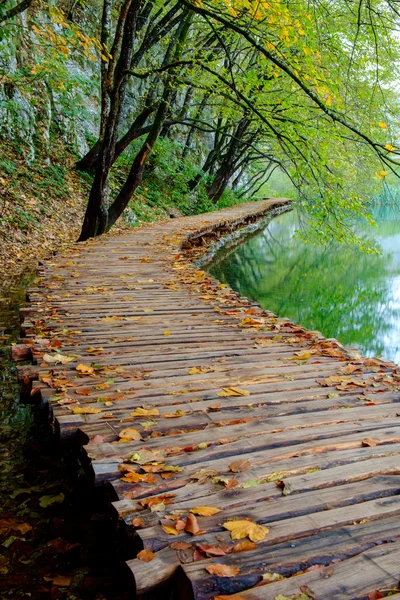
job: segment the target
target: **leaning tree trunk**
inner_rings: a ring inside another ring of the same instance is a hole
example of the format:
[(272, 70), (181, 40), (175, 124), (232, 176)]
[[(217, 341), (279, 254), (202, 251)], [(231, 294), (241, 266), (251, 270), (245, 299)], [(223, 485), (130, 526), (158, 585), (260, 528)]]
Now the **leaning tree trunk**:
[(78, 241), (83, 241), (104, 232), (107, 226), (107, 212), (105, 206), (105, 192), (107, 184), (109, 171), (113, 163), (115, 148), (117, 140), (117, 131), (126, 89), (127, 82), (126, 71), (130, 65), (133, 49), (133, 44), (138, 16), (141, 6), (141, 0), (132, 0), (123, 21), (123, 31), (121, 31), (120, 53), (115, 68), (112, 92), (110, 96), (110, 108), (106, 123), (97, 161), (97, 165), (80, 236)]

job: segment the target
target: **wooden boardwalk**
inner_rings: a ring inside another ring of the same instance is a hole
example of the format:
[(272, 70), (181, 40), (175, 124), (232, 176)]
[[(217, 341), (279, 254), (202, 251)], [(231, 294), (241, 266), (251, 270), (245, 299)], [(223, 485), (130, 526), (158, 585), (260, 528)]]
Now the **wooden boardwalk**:
[(13, 352), (22, 358), (31, 351), (38, 366), (20, 368), (20, 376), (36, 399), (49, 405), (60, 437), (83, 445), (84, 461), (98, 483), (109, 483), (115, 495), (114, 508), (130, 529), (135, 528), (138, 557), (128, 561), (138, 596), (154, 590), (155, 597), (204, 600), (212, 599), (281, 600), (287, 599), (372, 600), (390, 595), (396, 599), (400, 575), (400, 376), (396, 365), (373, 359), (352, 358), (336, 343), (257, 307), (190, 265), (191, 250), (182, 250), (219, 231), (226, 231), (253, 219), (283, 200), (248, 204), (215, 214), (174, 220), (89, 242), (44, 264), (38, 287), (29, 291), (29, 303), (23, 311), (23, 344)]

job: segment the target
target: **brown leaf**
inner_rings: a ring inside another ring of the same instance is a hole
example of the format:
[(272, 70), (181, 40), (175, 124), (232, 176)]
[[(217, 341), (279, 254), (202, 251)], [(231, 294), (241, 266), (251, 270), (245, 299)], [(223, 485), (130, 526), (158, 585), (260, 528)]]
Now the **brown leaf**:
[(229, 550), (229, 546), (225, 545), (224, 546), (226, 547), (217, 546), (213, 546), (209, 544), (196, 544), (196, 547), (202, 551), (203, 552), (210, 556), (223, 556), (227, 554), (227, 550)]
[(185, 530), (193, 535), (196, 535), (200, 530), (200, 528), (196, 517), (192, 514), (188, 514), (185, 525)]
[(379, 443), (378, 442), (371, 438), (367, 438), (369, 437), (362, 439), (362, 446), (365, 447), (370, 447), (375, 446)]
[(185, 550), (191, 548), (192, 546), (191, 544), (184, 541), (178, 541), (180, 542), (175, 542), (171, 544), (170, 545), (171, 548), (177, 550)]
[(235, 545), (232, 550), (233, 553), (237, 553), (240, 552), (253, 550), (257, 548), (257, 546), (255, 543), (248, 540), (247, 540), (240, 542)]
[(134, 472), (127, 472), (121, 479), (122, 481), (132, 483), (144, 482), (147, 483), (155, 483), (156, 481), (154, 475), (145, 473), (146, 474), (141, 474)]
[(91, 390), (88, 388), (83, 388), (75, 390), (75, 394), (85, 396), (89, 396), (91, 394)]
[(251, 464), (248, 460), (238, 460), (233, 462), (229, 465), (229, 469), (234, 473), (246, 471), (250, 468)]
[(136, 558), (137, 558), (142, 561), (147, 563), (152, 561), (155, 557), (155, 554), (151, 551), (144, 549), (138, 553)]
[(210, 574), (215, 575), (221, 577), (234, 577), (240, 573), (240, 568), (228, 565), (221, 564), (217, 563), (218, 564), (212, 564), (205, 567)]
[(166, 494), (164, 495), (156, 496), (139, 500), (139, 504), (144, 507), (149, 507), (163, 503), (163, 504), (167, 505), (172, 503), (172, 499), (177, 495), (173, 494)]

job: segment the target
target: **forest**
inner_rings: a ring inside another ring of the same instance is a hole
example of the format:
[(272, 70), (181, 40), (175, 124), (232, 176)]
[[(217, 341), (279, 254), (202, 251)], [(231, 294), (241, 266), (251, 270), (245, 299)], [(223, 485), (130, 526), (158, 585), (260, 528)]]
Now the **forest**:
[[(351, 230), (351, 219), (361, 216), (370, 220), (367, 198), (398, 176), (398, 71), (399, 56), (398, 5), (392, 0), (369, 1), (213, 0), (124, 0), (0, 1), (0, 134), (2, 142), (0, 234), (5, 243), (19, 243), (37, 230), (46, 231), (50, 222), (74, 221), (74, 235), (82, 240), (105, 233), (122, 217), (130, 224), (178, 214), (196, 214), (250, 199), (287, 194), (309, 215), (308, 240), (322, 242), (332, 239), (362, 243)], [(66, 203), (79, 199), (79, 208), (64, 214)]]

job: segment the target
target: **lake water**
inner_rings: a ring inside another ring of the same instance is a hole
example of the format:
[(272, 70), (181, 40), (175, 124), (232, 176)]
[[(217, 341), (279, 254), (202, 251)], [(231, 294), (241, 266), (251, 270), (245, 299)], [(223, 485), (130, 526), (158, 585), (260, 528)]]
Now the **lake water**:
[(245, 296), (281, 317), (287, 317), (309, 329), (318, 330), (328, 337), (334, 337), (344, 344), (358, 346), (366, 356), (380, 355), (400, 363), (400, 205), (382, 205), (374, 209), (373, 214), (377, 227), (363, 226), (358, 231), (375, 240), (382, 253), (378, 256), (364, 253), (357, 248), (333, 244), (328, 247), (318, 247), (300, 241), (294, 234), (300, 220), (296, 212), (288, 212), (271, 220), (262, 231), (248, 237), (237, 248), (223, 248), (217, 252), (212, 264), (208, 269), (210, 273)]

